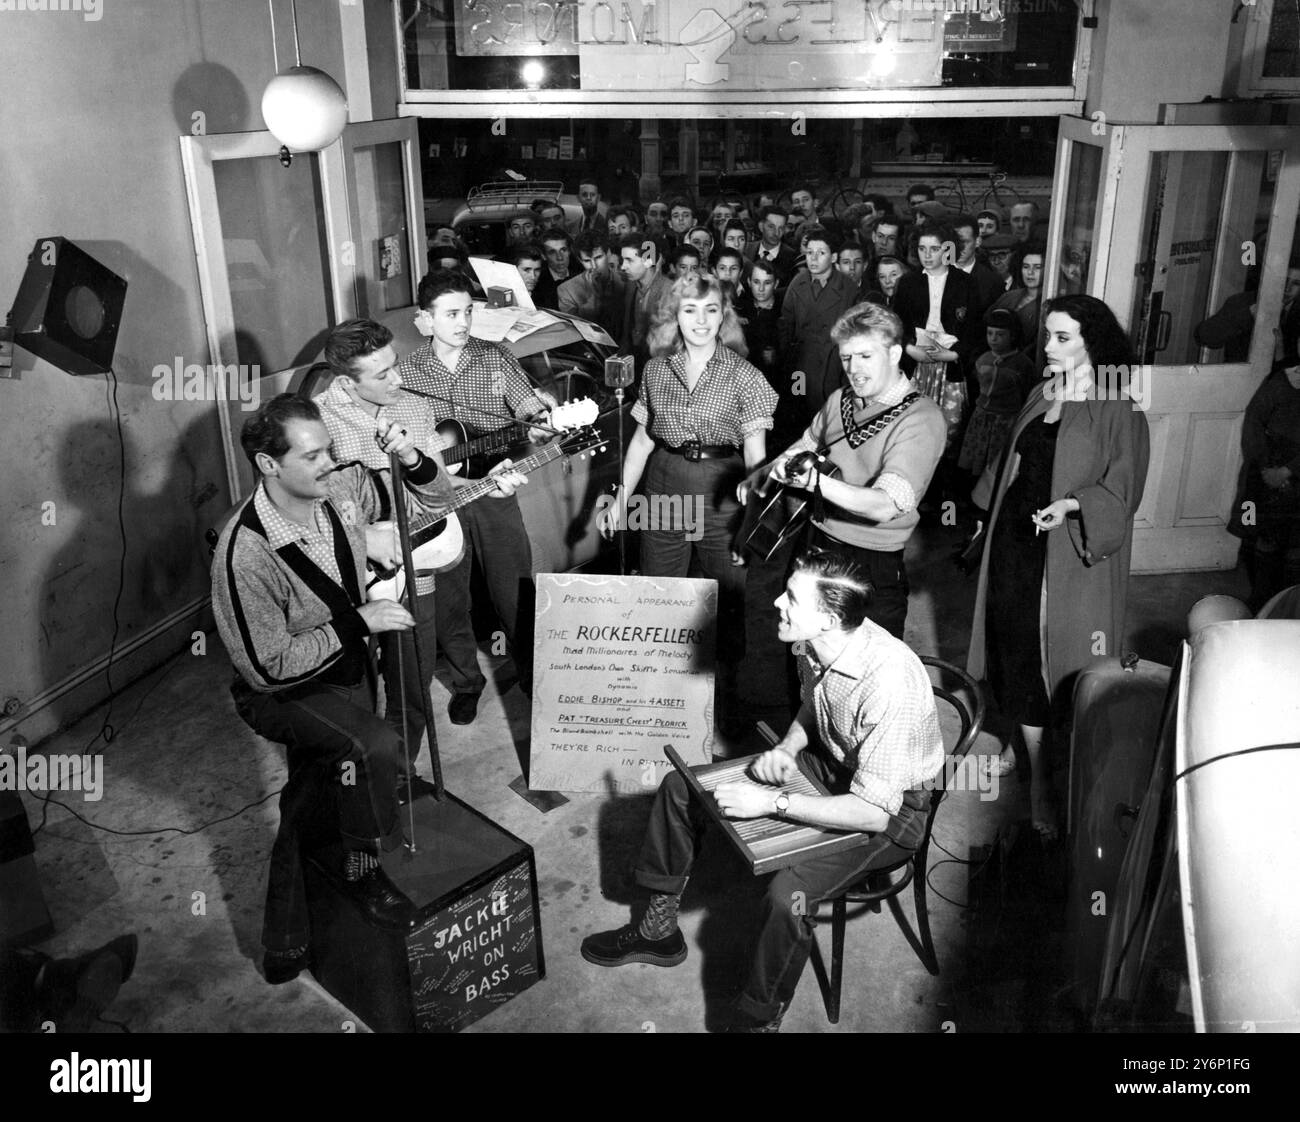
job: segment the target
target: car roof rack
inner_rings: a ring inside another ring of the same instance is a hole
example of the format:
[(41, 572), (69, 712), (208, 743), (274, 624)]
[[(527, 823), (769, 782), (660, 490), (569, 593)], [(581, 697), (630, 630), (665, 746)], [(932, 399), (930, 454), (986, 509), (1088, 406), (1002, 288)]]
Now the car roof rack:
[(549, 202), (558, 202), (563, 189), (563, 181), (525, 181), (495, 181), (482, 184), (469, 190), (465, 202), (471, 211), (512, 206), (526, 208), (536, 199), (545, 199)]

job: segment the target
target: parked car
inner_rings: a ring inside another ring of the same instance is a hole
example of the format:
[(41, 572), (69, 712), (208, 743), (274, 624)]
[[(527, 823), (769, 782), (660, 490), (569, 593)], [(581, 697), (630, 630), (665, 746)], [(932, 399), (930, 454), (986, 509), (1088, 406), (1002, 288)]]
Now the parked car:
[(1294, 619), (1297, 589), (1251, 618), (1209, 623), (1186, 640), (1173, 670), (1151, 664), (1102, 666), (1076, 690), (1071, 772), (1071, 882), (1067, 937), (1072, 1004), (1090, 1028), (1107, 1031), (1300, 1031), (1300, 903), (1293, 888), (1300, 878), (1300, 824), (1291, 805), (1300, 777), (1300, 704), (1294, 686), (1300, 678), (1300, 620)]
[(558, 204), (565, 210), (566, 224), (576, 222), (583, 214), (577, 196), (564, 193), (561, 181), (508, 179), (486, 183), (472, 189), (464, 199), (425, 200), (426, 227), (431, 235), (435, 225), (451, 225), (471, 254), (494, 257), (503, 254), (507, 246), (507, 227), (511, 219), (522, 214), (531, 214), (532, 203), (539, 198)]

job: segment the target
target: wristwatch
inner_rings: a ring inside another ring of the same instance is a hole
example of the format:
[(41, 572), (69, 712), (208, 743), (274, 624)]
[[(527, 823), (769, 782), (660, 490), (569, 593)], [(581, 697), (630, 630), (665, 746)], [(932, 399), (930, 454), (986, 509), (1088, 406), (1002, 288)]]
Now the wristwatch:
[(790, 795), (782, 790), (777, 796), (775, 802), (775, 812), (777, 816), (784, 817), (788, 809), (790, 802)]

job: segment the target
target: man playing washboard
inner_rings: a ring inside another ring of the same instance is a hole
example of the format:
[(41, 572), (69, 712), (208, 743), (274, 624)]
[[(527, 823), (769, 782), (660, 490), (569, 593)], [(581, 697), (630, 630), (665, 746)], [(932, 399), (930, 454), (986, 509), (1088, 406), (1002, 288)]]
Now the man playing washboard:
[[(929, 795), (923, 786), (936, 777), (943, 763), (943, 746), (930, 680), (920, 660), (900, 641), (866, 618), (872, 588), (863, 568), (842, 555), (814, 550), (798, 556), (779, 601), (779, 639), (794, 644), (801, 686), (801, 708), (778, 745), (754, 759), (749, 778), (722, 784), (713, 791), (720, 810), (734, 820), (776, 816), (796, 822), (872, 835), (862, 846), (797, 864), (774, 875), (768, 884), (748, 979), (737, 1001), (737, 1031), (777, 1031), (810, 953), (815, 906), (871, 869), (891, 864), (915, 850), (923, 838)], [(641, 923), (586, 937), (580, 950), (587, 962), (610, 967), (635, 962), (674, 967), (686, 958), (686, 943), (677, 925), (677, 910), (708, 818), (675, 771), (658, 788), (634, 877), (651, 895)], [(795, 776), (798, 760), (825, 785), (830, 795), (783, 794), (776, 786)]]

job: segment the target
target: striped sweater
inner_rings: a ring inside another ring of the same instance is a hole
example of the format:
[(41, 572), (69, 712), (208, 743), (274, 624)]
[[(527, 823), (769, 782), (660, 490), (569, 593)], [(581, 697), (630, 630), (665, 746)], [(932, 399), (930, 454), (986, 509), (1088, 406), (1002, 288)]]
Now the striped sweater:
[[(380, 517), (384, 505), (379, 486), (367, 469), (358, 464), (338, 469), (329, 478), (329, 498), (322, 504), (333, 534), (335, 560), (342, 584), (329, 577), (295, 542), (273, 550), (255, 498), (265, 491), (261, 483), (224, 530), (216, 547), (212, 572), (212, 599), (218, 630), (238, 673), (258, 692), (278, 692), (313, 680), (322, 684), (352, 684), (363, 678), (369, 667), (368, 629), (357, 608), (365, 602), (366, 566), (365, 528)], [(436, 508), (450, 497), (449, 477), (427, 458), (406, 480), (424, 508)]]

